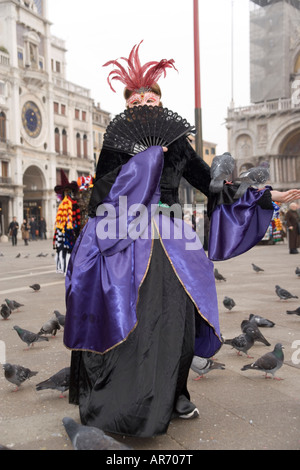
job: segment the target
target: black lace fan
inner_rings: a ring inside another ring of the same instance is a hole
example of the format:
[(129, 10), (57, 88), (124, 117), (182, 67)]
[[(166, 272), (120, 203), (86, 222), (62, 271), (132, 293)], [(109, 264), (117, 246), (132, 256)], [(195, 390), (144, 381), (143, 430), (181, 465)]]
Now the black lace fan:
[(112, 149), (132, 155), (136, 154), (145, 150), (151, 146), (163, 146), (167, 147), (172, 143), (182, 136), (196, 133), (195, 127), (191, 126), (187, 121), (169, 109), (157, 106), (137, 106), (127, 109), (115, 117), (107, 127), (102, 147)]

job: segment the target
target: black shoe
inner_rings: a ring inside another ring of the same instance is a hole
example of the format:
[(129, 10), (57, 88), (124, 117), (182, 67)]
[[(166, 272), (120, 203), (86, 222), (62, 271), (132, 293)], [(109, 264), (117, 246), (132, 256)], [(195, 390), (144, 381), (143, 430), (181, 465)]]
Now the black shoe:
[(191, 419), (195, 418), (199, 416), (199, 412), (195, 405), (191, 402), (190, 402), (186, 396), (182, 395), (180, 395), (176, 403), (176, 404), (173, 417), (176, 417), (184, 419)]

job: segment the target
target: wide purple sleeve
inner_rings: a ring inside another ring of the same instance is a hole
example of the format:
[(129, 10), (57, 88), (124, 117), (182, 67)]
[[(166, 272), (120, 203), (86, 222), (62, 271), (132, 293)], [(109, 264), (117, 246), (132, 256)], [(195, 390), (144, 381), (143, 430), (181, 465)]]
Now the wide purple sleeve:
[(273, 215), (273, 209), (263, 209), (258, 203), (259, 199), (263, 196), (265, 190), (259, 190), (252, 188), (248, 188), (241, 198), (231, 204), (221, 204), (216, 206), (211, 214), (209, 241), (208, 257), (214, 261), (226, 260), (237, 256), (247, 251), (257, 244), (262, 239), (266, 232)]

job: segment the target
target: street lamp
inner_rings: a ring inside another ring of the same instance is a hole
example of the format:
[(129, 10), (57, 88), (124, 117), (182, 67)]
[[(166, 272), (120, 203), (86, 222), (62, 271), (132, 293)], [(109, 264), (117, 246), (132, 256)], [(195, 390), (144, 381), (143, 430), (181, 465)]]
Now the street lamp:
[(195, 125), (197, 133), (195, 139), (196, 151), (199, 156), (203, 159), (203, 153), (202, 130), (202, 120), (201, 97), (201, 93), (200, 70), (200, 56), (199, 33), (199, 13), (198, 0), (193, 0), (194, 8), (194, 63), (195, 85)]

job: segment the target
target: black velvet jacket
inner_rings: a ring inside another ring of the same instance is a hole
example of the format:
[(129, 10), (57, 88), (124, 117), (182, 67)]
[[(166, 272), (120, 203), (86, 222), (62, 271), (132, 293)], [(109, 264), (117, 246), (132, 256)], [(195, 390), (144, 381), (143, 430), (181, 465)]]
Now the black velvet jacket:
[[(178, 190), (182, 176), (194, 187), (199, 190), (208, 197), (208, 213), (209, 217), (216, 204), (229, 204), (233, 202), (233, 197), (237, 189), (237, 185), (224, 185), (223, 191), (217, 195), (210, 194), (209, 187), (211, 178), (209, 165), (202, 159), (197, 154), (186, 137), (182, 137), (169, 146), (168, 151), (164, 153), (164, 166), (161, 178), (160, 186), (161, 192), (161, 202), (170, 206), (174, 204), (179, 203)], [(96, 177), (89, 205), (89, 216), (94, 218), (98, 206), (108, 194), (123, 164), (128, 162), (131, 156), (125, 153), (117, 152), (103, 148), (100, 155), (96, 172)], [(272, 208), (270, 192), (266, 191), (259, 204), (264, 208), (268, 209)]]

